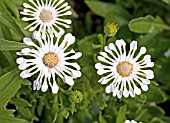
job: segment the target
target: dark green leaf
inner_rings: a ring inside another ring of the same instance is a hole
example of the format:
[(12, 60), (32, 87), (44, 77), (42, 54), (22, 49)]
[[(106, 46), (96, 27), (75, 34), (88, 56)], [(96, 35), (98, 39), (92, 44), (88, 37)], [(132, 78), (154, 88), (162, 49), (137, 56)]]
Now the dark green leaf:
[(12, 98), (10, 102), (11, 103), (15, 105), (16, 106), (20, 107), (24, 107), (31, 106), (31, 104), (28, 104), (30, 103), (26, 100), (20, 97), (14, 97), (16, 98)]
[(160, 62), (159, 60), (158, 63), (160, 67), (156, 69), (155, 70), (155, 78), (156, 80), (161, 82), (162, 83), (166, 84), (170, 83), (170, 76), (169, 69), (166, 68), (170, 68), (170, 58), (167, 58), (169, 59), (164, 60)]
[(25, 44), (13, 41), (6, 40), (4, 39), (0, 39), (0, 50), (20, 50), (28, 46), (25, 45)]
[(150, 86), (148, 91), (146, 92), (147, 100), (148, 101), (153, 102), (157, 102), (158, 103), (166, 101), (166, 99), (167, 99), (165, 94), (164, 93), (159, 87), (151, 86)]
[[(112, 12), (114, 15), (123, 17), (128, 18), (132, 17), (130, 15), (125, 9), (118, 5), (111, 3), (103, 2), (99, 1), (95, 1), (87, 0), (85, 2), (92, 11), (98, 15), (103, 16), (101, 17), (106, 17), (106, 16), (108, 12)], [(112, 16), (111, 14), (110, 16)]]
[(21, 31), (19, 27), (15, 22), (13, 18), (6, 8), (2, 3), (1, 1), (0, 3), (0, 22), (2, 23), (8, 27), (12, 30), (17, 34), (21, 37), (19, 38), (23, 38), (24, 36), (23, 32)]

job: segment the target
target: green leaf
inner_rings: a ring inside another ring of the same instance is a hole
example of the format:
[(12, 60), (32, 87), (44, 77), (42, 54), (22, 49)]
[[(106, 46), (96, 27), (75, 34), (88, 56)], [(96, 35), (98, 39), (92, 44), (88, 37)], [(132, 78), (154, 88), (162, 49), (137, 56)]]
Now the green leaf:
[(15, 69), (13, 71), (9, 72), (1, 77), (0, 78), (0, 101), (1, 99), (0, 103), (0, 107), (2, 107), (6, 105), (12, 97), (13, 97), (20, 87), (20, 85), (23, 80), (19, 77), (18, 73), (19, 71)]
[(28, 108), (26, 108), (20, 107), (18, 110), (19, 113), (26, 119), (30, 121), (32, 121), (34, 119), (34, 115), (32, 114)]
[(8, 116), (12, 116), (15, 111), (15, 110), (10, 109), (12, 110), (8, 110), (0, 109), (0, 112), (1, 116), (7, 117)]
[[(3, 24), (1, 22), (0, 24), (0, 38), (5, 38), (3, 39), (11, 40), (12, 38), (12, 36), (9, 28)], [(8, 61), (10, 65), (14, 65), (15, 63), (15, 62), (10, 52), (8, 51), (3, 51), (2, 53), (4, 56)]]
[(116, 119), (116, 123), (123, 123), (125, 121), (126, 117), (127, 106), (125, 105), (123, 106), (121, 106), (119, 110), (118, 115)]
[(159, 103), (161, 102), (165, 102), (167, 98), (166, 97), (165, 93), (158, 87), (152, 86), (150, 86), (148, 91), (146, 92), (147, 100), (147, 101)]
[(152, 106), (147, 108), (149, 114), (150, 112), (151, 116), (153, 113), (155, 117), (162, 116), (165, 114), (164, 110), (161, 108), (157, 106)]
[(3, 0), (7, 6), (13, 13), (18, 19), (19, 17), (19, 12), (17, 6), (18, 6), (17, 2), (19, 1), (11, 0), (13, 1), (9, 0)]
[(26, 100), (20, 97), (14, 97), (16, 98), (12, 98), (10, 102), (11, 103), (15, 105), (16, 106), (20, 107), (24, 107), (31, 106), (31, 104), (28, 104), (30, 103)]
[(160, 67), (156, 69), (155, 70), (155, 79), (160, 82), (164, 84), (166, 84), (170, 83), (169, 69), (166, 68), (170, 68), (170, 58), (169, 58), (165, 60), (164, 60), (160, 62), (161, 61), (157, 61)]
[(161, 0), (164, 2), (169, 5), (170, 5), (170, 0)]
[[(120, 6), (116, 4), (110, 3), (105, 2), (97, 1), (86, 0), (85, 2), (90, 9), (95, 13), (100, 16), (105, 17), (106, 17), (106, 16), (108, 12), (112, 12), (115, 16), (120, 16), (125, 18), (129, 18), (131, 17), (129, 13), (123, 8)], [(112, 16), (111, 14), (110, 16)]]
[(21, 37), (19, 38), (23, 38), (24, 36), (23, 32), (21, 31), (19, 27), (15, 22), (13, 18), (9, 12), (3, 4), (4, 3), (0, 2), (0, 22), (2, 23), (8, 27), (12, 30), (17, 34), (19, 34), (17, 35)]
[(117, 15), (111, 11), (107, 13), (105, 18), (104, 23), (105, 25), (110, 22), (113, 22), (119, 25), (117, 26), (120, 27), (124, 25), (127, 25), (129, 20), (121, 15)]
[(147, 52), (151, 55), (153, 59), (157, 59), (157, 58), (159, 59), (164, 53), (170, 46), (169, 39), (164, 37), (164, 35), (161, 31), (160, 33), (151, 33), (144, 35), (140, 35), (138, 41), (139, 41), (139, 45), (141, 46), (145, 46), (147, 48)]
[(107, 122), (102, 115), (102, 113), (100, 111), (99, 118), (99, 123), (107, 123)]
[(43, 109), (44, 105), (43, 101), (42, 103), (41, 101), (38, 105), (37, 110), (38, 115), (41, 116), (42, 114)]
[(24, 48), (29, 47), (23, 43), (21, 43), (13, 41), (6, 40), (4, 39), (0, 39), (0, 50), (20, 50)]
[(13, 118), (1, 117), (0, 115), (0, 123), (24, 123), (26, 121), (22, 119)]
[(130, 21), (128, 27), (129, 25), (129, 27), (132, 32), (139, 33), (150, 33), (158, 31), (166, 30), (170, 30), (170, 27), (164, 23), (162, 19), (159, 17), (154, 18), (153, 16), (149, 15), (145, 16), (147, 17), (142, 17), (136, 18)]

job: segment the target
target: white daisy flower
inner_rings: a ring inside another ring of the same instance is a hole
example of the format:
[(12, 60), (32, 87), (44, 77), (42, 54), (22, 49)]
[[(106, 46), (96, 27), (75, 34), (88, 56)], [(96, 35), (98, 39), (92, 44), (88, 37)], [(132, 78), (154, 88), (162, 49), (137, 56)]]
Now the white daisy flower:
[(141, 87), (143, 91), (147, 91), (148, 89), (148, 85), (150, 84), (150, 80), (148, 79), (152, 79), (154, 78), (154, 74), (152, 70), (148, 70), (147, 68), (152, 66), (153, 68), (154, 64), (151, 60), (151, 56), (149, 55), (145, 55), (142, 60), (141, 56), (146, 53), (146, 48), (142, 46), (139, 52), (135, 57), (135, 52), (137, 49), (137, 41), (132, 41), (130, 45), (130, 50), (128, 54), (126, 52), (126, 43), (122, 39), (116, 41), (116, 46), (112, 43), (111, 43), (103, 49), (107, 52), (100, 52), (100, 56), (98, 56), (98, 59), (103, 62), (103, 64), (99, 63), (96, 64), (95, 67), (97, 70), (97, 74), (101, 75), (105, 74), (106, 76), (103, 77), (98, 81), (102, 84), (106, 84), (111, 81), (111, 85), (110, 83), (106, 88), (106, 93), (110, 93), (113, 92), (113, 97), (117, 96), (119, 98), (123, 97), (121, 96), (127, 97), (132, 96), (130, 97), (135, 97), (135, 94), (140, 95), (142, 90), (138, 87)]
[(38, 77), (37, 78), (33, 83), (33, 90), (40, 90), (40, 87), (43, 92), (46, 92), (48, 88), (48, 84), (51, 87), (52, 91), (52, 93), (56, 94), (57, 93), (59, 88), (56, 81), (56, 75), (57, 75), (66, 83), (70, 86), (74, 84), (73, 78), (74, 79), (81, 76), (80, 67), (76, 62), (69, 62), (69, 60), (73, 60), (78, 59), (83, 54), (79, 52), (76, 53), (73, 49), (68, 52), (65, 52), (67, 48), (75, 42), (75, 37), (71, 34), (69, 33), (65, 35), (63, 40), (59, 45), (59, 41), (61, 37), (61, 35), (58, 36), (56, 41), (54, 44), (53, 37), (49, 37), (47, 34), (47, 39), (48, 40), (44, 39), (42, 41), (40, 33), (36, 32), (33, 33), (33, 38), (37, 40), (38, 41), (38, 45), (35, 43), (29, 38), (25, 37), (23, 41), (26, 45), (34, 47), (35, 48), (25, 48), (23, 49), (19, 52), (17, 52), (17, 55), (22, 56), (28, 56), (28, 59), (21, 57), (17, 58), (16, 62), (20, 65), (17, 67), (21, 70), (24, 70), (20, 73), (21, 78), (27, 78), (32, 76), (37, 73), (39, 73)]
[(64, 28), (63, 30), (60, 26), (67, 28), (71, 27), (68, 25), (72, 23), (73, 22), (69, 19), (62, 19), (62, 16), (71, 15), (72, 13), (72, 12), (68, 10), (72, 7), (68, 6), (68, 3), (63, 0), (47, 0), (44, 2), (45, 0), (29, 0), (30, 4), (26, 3), (23, 4), (24, 8), (25, 9), (21, 12), (19, 12), (23, 15), (28, 16), (21, 19), (24, 21), (31, 21), (32, 23), (26, 27), (25, 28), (25, 29), (29, 28), (29, 31), (34, 31), (35, 29), (39, 29), (37, 30), (42, 33), (42, 37), (44, 40), (46, 36), (46, 32), (50, 33), (48, 34), (53, 34), (57, 35), (58, 31), (64, 33)]
[[(123, 123), (137, 123), (137, 122), (133, 120), (129, 121), (131, 120), (127, 120)], [(141, 123), (143, 122), (138, 122)]]

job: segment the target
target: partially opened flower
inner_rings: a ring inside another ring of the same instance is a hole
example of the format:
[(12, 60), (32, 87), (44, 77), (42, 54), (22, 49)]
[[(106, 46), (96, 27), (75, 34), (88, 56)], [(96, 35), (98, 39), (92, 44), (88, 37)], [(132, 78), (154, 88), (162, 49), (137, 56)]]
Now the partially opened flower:
[(110, 83), (106, 88), (106, 93), (113, 93), (113, 96), (117, 96), (119, 98), (123, 97), (121, 96), (127, 97), (132, 96), (130, 97), (135, 97), (135, 94), (140, 95), (141, 93), (141, 89), (146, 92), (148, 89), (148, 85), (150, 84), (150, 80), (148, 79), (153, 79), (154, 75), (153, 71), (148, 69), (148, 67), (153, 67), (155, 63), (151, 62), (151, 56), (146, 54), (143, 58), (142, 55), (146, 53), (146, 49), (145, 47), (141, 47), (139, 52), (136, 56), (135, 53), (136, 49), (137, 51), (137, 41), (132, 41), (130, 45), (130, 50), (128, 54), (126, 51), (126, 43), (122, 39), (116, 41), (116, 45), (112, 43), (111, 43), (107, 46), (105, 46), (105, 51), (107, 52), (100, 52), (100, 56), (98, 56), (98, 59), (103, 62), (103, 64), (99, 63), (96, 64), (95, 67), (97, 69), (97, 73), (100, 75), (106, 74), (98, 81), (102, 84), (107, 84), (109, 81)]
[(59, 88), (56, 81), (56, 75), (58, 75), (63, 81), (69, 85), (73, 85), (74, 83), (73, 79), (74, 79), (81, 76), (80, 67), (76, 62), (69, 62), (69, 60), (74, 60), (79, 58), (82, 54), (79, 52), (76, 53), (73, 49), (68, 52), (67, 53), (66, 49), (75, 42), (75, 37), (71, 34), (69, 33), (64, 36), (64, 40), (60, 43), (59, 42), (61, 36), (59, 34), (56, 41), (54, 44), (53, 37), (49, 37), (47, 34), (47, 39), (41, 39), (41, 35), (37, 32), (33, 32), (33, 37), (38, 41), (38, 45), (31, 40), (31, 39), (27, 37), (23, 39), (24, 43), (29, 46), (31, 46), (34, 48), (25, 48), (23, 49), (19, 52), (17, 52), (17, 55), (22, 56), (26, 56), (24, 57), (19, 57), (16, 62), (20, 65), (17, 67), (21, 70), (23, 70), (20, 75), (23, 78), (27, 78), (32, 76), (37, 73), (39, 73), (38, 77), (36, 79), (33, 83), (33, 88), (34, 90), (38, 89), (39, 91), (40, 87), (43, 92), (47, 91), (49, 85), (51, 88), (53, 93), (55, 94), (57, 93)]
[(45, 0), (29, 0), (30, 3), (23, 3), (24, 9), (21, 13), (21, 14), (27, 16), (22, 18), (23, 21), (31, 21), (32, 23), (26, 27), (25, 28), (25, 29), (29, 28), (29, 31), (33, 31), (36, 29), (40, 32), (42, 32), (42, 37), (45, 38), (46, 34), (46, 32), (57, 35), (58, 32), (60, 32), (64, 33), (64, 29), (62, 27), (68, 28), (70, 27), (69, 24), (71, 24), (71, 20), (69, 19), (63, 19), (62, 16), (71, 15), (72, 13), (73, 12), (69, 11), (70, 7), (67, 2), (64, 2), (64, 0), (47, 0), (44, 2)]
[[(133, 120), (129, 121), (131, 120), (127, 120), (123, 123), (137, 123), (137, 122)], [(143, 122), (138, 122), (141, 123)]]

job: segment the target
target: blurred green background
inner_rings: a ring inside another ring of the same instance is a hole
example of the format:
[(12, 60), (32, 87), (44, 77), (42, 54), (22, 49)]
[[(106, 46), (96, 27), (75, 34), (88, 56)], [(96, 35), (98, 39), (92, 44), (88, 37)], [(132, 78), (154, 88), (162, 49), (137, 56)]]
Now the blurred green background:
[[(75, 83), (73, 87), (69, 87), (62, 82), (60, 78), (57, 78), (60, 88), (58, 95), (54, 95), (49, 91), (45, 93), (32, 90), (32, 82), (35, 78), (26, 79), (22, 80), (19, 76), (20, 71), (17, 69), (16, 58), (16, 51), (26, 47), (22, 42), (23, 37), (27, 36), (31, 38), (31, 32), (23, 29), (28, 23), (21, 20), (21, 16), (19, 13), (23, 8), (22, 4), (29, 1), (27, 0), (1, 0), (0, 3), (0, 80), (0, 123), (83, 123), (122, 123), (127, 119), (132, 119), (146, 123), (170, 123), (170, 52), (169, 57), (165, 57), (165, 53), (170, 47), (170, 0), (67, 0), (72, 7), (73, 16), (69, 17), (73, 21), (71, 28), (66, 30), (76, 36), (76, 42), (72, 47), (78, 51), (82, 52), (83, 56), (78, 61), (78, 62), (82, 68), (82, 77), (75, 80)], [(98, 83), (99, 77), (96, 72), (94, 65), (97, 61), (96, 57), (99, 53), (101, 49), (101, 45), (97, 37), (100, 34), (104, 34), (104, 26), (109, 22), (114, 22), (118, 25), (119, 29), (117, 33), (114, 37), (107, 38), (107, 45), (111, 42), (115, 42), (116, 39), (124, 39), (128, 44), (133, 40), (138, 40), (138, 46), (145, 46), (147, 49), (147, 53), (151, 55), (155, 65), (153, 69), (155, 74), (155, 79), (152, 80), (149, 86), (149, 90), (134, 98), (127, 98), (118, 99), (110, 94), (105, 94), (105, 89), (106, 85), (101, 85)]]

